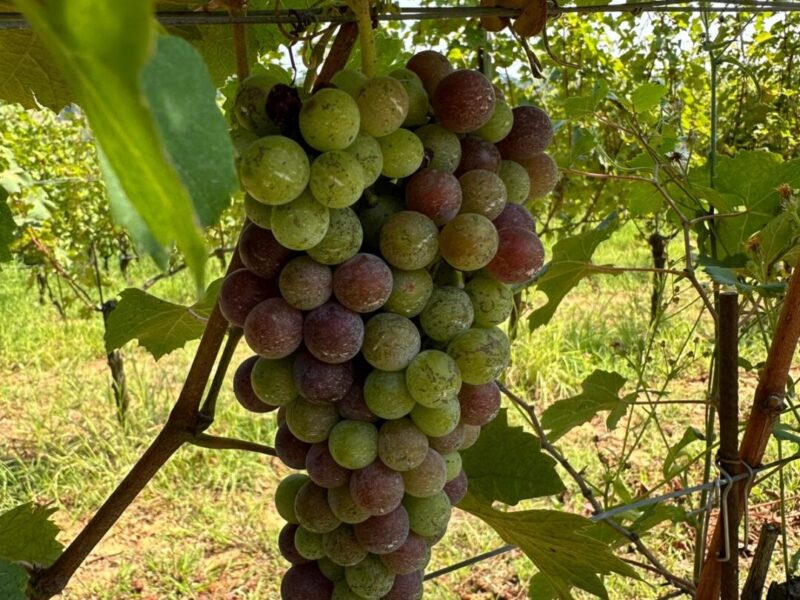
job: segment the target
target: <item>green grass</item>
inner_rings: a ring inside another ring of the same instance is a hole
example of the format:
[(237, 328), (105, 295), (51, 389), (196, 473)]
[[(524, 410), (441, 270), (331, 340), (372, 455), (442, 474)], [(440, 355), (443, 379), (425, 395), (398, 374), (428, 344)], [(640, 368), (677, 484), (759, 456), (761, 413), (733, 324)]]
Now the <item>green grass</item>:
[[(123, 351), (132, 407), (124, 427), (117, 424), (104, 355), (100, 317), (79, 318), (76, 306), (63, 321), (52, 307), (37, 305), (35, 290), (26, 288), (27, 273), (10, 267), (0, 277), (0, 417), (2, 460), (0, 464), (0, 510), (31, 500), (56, 506), (62, 541), (68, 542), (109, 494), (159, 431), (179, 390), (197, 343), (192, 343), (157, 362), (134, 344)], [(183, 448), (159, 473), (76, 574), (64, 595), (65, 599), (190, 598), (276, 599), (282, 565), (275, 542), (282, 523), (272, 505), (271, 494), (278, 480), (288, 472), (279, 461), (251, 453)], [(659, 390), (667, 372), (678, 370), (664, 392), (672, 399), (704, 399), (711, 324), (706, 318), (693, 330), (699, 304), (680, 310), (691, 294), (669, 307), (670, 320), (655, 336), (647, 360), (642, 359), (648, 341), (651, 282), (650, 275), (594, 276), (569, 295), (549, 325), (529, 332), (523, 319), (507, 380), (541, 410), (556, 400), (576, 393), (582, 380), (595, 369), (615, 370), (629, 380), (625, 390), (630, 392), (640, 375), (648, 390)], [(703, 405), (672, 404), (660, 406), (652, 418), (649, 406), (638, 406), (610, 432), (602, 415), (559, 440), (559, 446), (612, 505), (660, 484), (663, 456), (690, 425), (703, 429)], [(512, 553), (441, 578), (429, 588), (426, 597), (434, 600), (522, 598), (534, 569), (519, 553)], [(449, 533), (435, 550), (432, 570), (494, 547), (503, 542), (477, 520), (457, 510)], [(212, 432), (271, 444), (275, 428), (273, 416), (252, 416), (239, 407), (225, 385)], [(692, 530), (684, 523), (666, 523), (653, 530), (645, 540), (667, 565), (681, 575), (691, 577)], [(648, 265), (648, 247), (627, 228), (597, 253), (600, 264)], [(655, 598), (664, 592), (657, 578), (644, 571), (642, 583), (611, 577), (607, 582), (611, 598)], [(523, 507), (553, 507), (589, 515), (588, 509), (570, 481), (567, 492), (558, 497), (522, 503)], [(152, 292), (168, 299), (189, 300), (193, 289), (187, 277), (179, 276), (158, 284)], [(702, 480), (699, 462), (681, 478), (670, 479), (658, 493)], [(754, 490), (753, 503), (775, 502), (777, 495), (777, 478)], [(786, 469), (787, 496), (797, 496), (800, 484), (797, 467)], [(764, 357), (756, 339), (745, 339), (742, 352), (756, 362)], [(757, 508), (757, 522), (777, 518), (777, 503)], [(747, 374), (743, 380), (743, 415), (748, 410), (754, 378)], [(145, 280), (149, 268), (139, 265), (131, 275), (133, 281)], [(798, 549), (797, 526), (790, 536), (790, 554)], [(796, 498), (786, 505), (796, 520), (800, 506)], [(780, 549), (775, 556), (773, 574), (780, 578)], [(243, 344), (233, 364), (249, 355)], [(697, 498), (679, 504), (690, 510), (696, 506)], [(699, 455), (704, 445), (696, 442), (689, 451)], [(121, 289), (123, 282), (113, 279), (111, 289)], [(544, 299), (532, 294), (530, 300), (535, 306)], [(622, 546), (622, 556), (637, 558)], [(773, 444), (767, 460), (778, 455)], [(786, 443), (786, 455), (796, 450)], [(622, 474), (612, 486), (613, 473)]]

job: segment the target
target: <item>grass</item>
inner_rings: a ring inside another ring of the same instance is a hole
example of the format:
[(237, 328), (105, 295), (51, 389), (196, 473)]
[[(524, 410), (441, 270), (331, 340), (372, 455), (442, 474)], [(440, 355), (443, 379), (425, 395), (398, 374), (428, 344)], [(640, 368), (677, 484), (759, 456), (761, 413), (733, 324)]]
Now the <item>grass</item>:
[[(4, 269), (0, 285), (0, 427), (2, 458), (0, 465), (0, 511), (29, 500), (56, 505), (62, 541), (67, 542), (79, 531), (159, 431), (178, 392), (196, 344), (190, 344), (156, 362), (134, 344), (123, 351), (132, 407), (124, 427), (117, 424), (104, 355), (100, 317), (60, 319), (52, 308), (39, 306), (22, 270)], [(283, 565), (275, 541), (282, 524), (270, 500), (277, 481), (288, 472), (277, 460), (251, 453), (184, 448), (165, 466), (78, 571), (63, 597), (67, 599), (275, 598)], [(565, 301), (549, 325), (529, 332), (523, 320), (507, 380), (542, 410), (554, 401), (577, 393), (584, 378), (596, 369), (617, 371), (628, 380), (625, 391), (634, 389), (639, 378), (655, 400), (666, 376), (670, 378), (662, 399), (705, 399), (711, 324), (705, 319), (695, 326), (699, 304), (682, 307), (692, 296), (688, 292), (668, 308), (669, 320), (648, 343), (651, 281), (649, 275), (598, 276), (581, 284)], [(690, 425), (703, 429), (703, 404), (663, 404), (656, 410), (640, 404), (609, 431), (604, 414), (571, 432), (557, 443), (611, 506), (656, 487), (658, 494), (703, 479), (699, 461), (684, 474), (664, 479), (663, 458)], [(524, 599), (534, 569), (521, 554), (514, 552), (438, 579), (425, 594), (432, 600)], [(456, 510), (449, 533), (435, 550), (432, 570), (502, 544), (493, 532), (470, 516)], [(645, 542), (676, 572), (691, 579), (693, 532), (689, 524), (666, 521), (649, 533)], [(275, 418), (248, 414), (235, 403), (226, 385), (212, 433), (272, 443)], [(623, 265), (648, 265), (648, 247), (627, 228), (599, 250), (598, 262)], [(607, 581), (610, 598), (656, 598), (664, 592), (660, 580), (643, 571), (641, 583), (610, 576)], [(799, 549), (800, 473), (795, 466), (785, 469), (787, 509), (790, 521), (789, 555)], [(778, 519), (777, 477), (754, 490), (756, 523)], [(588, 509), (570, 481), (561, 496), (522, 503), (522, 507), (553, 507), (589, 515)], [(153, 292), (168, 299), (189, 300), (193, 285), (182, 275), (158, 284)], [(749, 337), (743, 341), (743, 354), (755, 363), (763, 359), (763, 350)], [(742, 415), (747, 413), (755, 377), (744, 375)], [(702, 454), (703, 441), (688, 446), (684, 460)], [(773, 577), (782, 578), (779, 548), (773, 564)], [(140, 264), (132, 277), (142, 281), (149, 270)], [(696, 507), (697, 498), (677, 503), (689, 510)], [(248, 355), (244, 345), (238, 349), (234, 364)], [(796, 451), (792, 444), (784, 444), (784, 454)], [(637, 559), (625, 546), (620, 555)], [(767, 460), (778, 456), (773, 443)], [(536, 305), (544, 300), (535, 294), (530, 300)], [(112, 281), (112, 289), (122, 289), (121, 281)]]

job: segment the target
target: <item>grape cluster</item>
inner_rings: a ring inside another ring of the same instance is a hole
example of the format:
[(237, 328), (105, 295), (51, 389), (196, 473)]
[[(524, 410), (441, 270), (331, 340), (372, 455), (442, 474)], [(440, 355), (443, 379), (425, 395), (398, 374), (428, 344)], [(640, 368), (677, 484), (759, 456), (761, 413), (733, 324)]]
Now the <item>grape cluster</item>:
[(485, 75), (471, 70), (455, 70), (443, 55), (426, 50), (414, 56), (403, 69), (368, 79), (355, 71), (340, 71), (328, 86), (305, 99), (294, 89), (258, 75), (242, 82), (235, 104), (240, 149), (239, 167), (249, 221), (238, 250), (244, 267), (226, 276), (220, 292), (220, 310), (232, 325), (243, 328), (246, 342), (256, 354), (239, 365), (234, 376), (235, 397), (251, 412), (277, 411), (276, 453), (288, 467), (301, 471), (285, 478), (274, 493), (277, 510), (287, 523), (279, 537), (280, 552), (291, 565), (281, 583), (283, 600), (419, 599), (431, 548), (445, 533), (452, 509), (468, 491), (459, 451), (469, 448), (500, 409), (500, 393), (495, 380), (510, 360), (510, 343), (500, 326), (512, 314), (514, 289), (528, 282), (543, 267), (544, 251), (526, 204), (552, 191), (559, 175), (554, 162), (544, 151), (554, 135), (549, 117), (533, 105), (511, 108)]

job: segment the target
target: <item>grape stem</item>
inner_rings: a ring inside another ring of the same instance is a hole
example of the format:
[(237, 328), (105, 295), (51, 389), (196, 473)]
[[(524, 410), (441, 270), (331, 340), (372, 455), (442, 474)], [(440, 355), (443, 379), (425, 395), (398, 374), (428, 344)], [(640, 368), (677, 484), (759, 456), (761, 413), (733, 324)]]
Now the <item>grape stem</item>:
[(372, 17), (370, 7), (370, 0), (347, 0), (347, 5), (354, 13), (358, 27), (361, 53), (362, 71), (367, 77), (371, 77), (375, 76), (377, 55), (375, 42), (372, 25)]

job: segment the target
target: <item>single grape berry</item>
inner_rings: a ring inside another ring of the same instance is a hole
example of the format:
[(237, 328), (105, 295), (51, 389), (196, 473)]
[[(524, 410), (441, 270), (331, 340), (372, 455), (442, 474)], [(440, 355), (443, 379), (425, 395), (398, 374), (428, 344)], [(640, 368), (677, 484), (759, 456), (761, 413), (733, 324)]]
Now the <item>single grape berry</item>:
[(259, 136), (274, 134), (279, 132), (277, 126), (269, 119), (266, 109), (267, 99), (271, 89), (278, 81), (270, 76), (258, 74), (250, 76), (243, 80), (237, 90), (234, 102), (233, 112), (239, 124), (243, 127)]
[(307, 481), (298, 491), (295, 498), (295, 515), (301, 526), (309, 531), (320, 534), (332, 531), (342, 523), (332, 512), (327, 501), (327, 490), (311, 481)]
[(552, 141), (553, 135), (553, 127), (550, 118), (542, 109), (532, 106), (519, 106), (513, 109), (513, 126), (507, 136), (497, 143), (498, 148), (505, 159), (521, 161), (531, 158), (535, 155), (544, 152)]
[(388, 265), (380, 258), (372, 254), (362, 253), (355, 256), (337, 268), (333, 276), (333, 291), (338, 301), (351, 310), (363, 313), (375, 311), (385, 303), (392, 291), (392, 274)]
[(427, 337), (439, 342), (446, 342), (466, 330), (472, 325), (474, 318), (474, 309), (470, 298), (466, 292), (453, 286), (443, 286), (434, 290), (428, 303), (420, 315), (420, 324)]
[(351, 590), (360, 598), (379, 599), (386, 595), (391, 589), (394, 583), (395, 576), (389, 572), (377, 556), (371, 554), (357, 564), (346, 568), (345, 573), (346, 582)]
[(245, 192), (244, 199), (244, 207), (245, 213), (248, 219), (258, 226), (264, 229), (271, 229), (271, 212), (272, 208), (270, 205), (264, 204), (256, 200), (251, 196)]
[(366, 82), (367, 78), (364, 74), (359, 71), (351, 69), (342, 69), (334, 74), (329, 81), (339, 89), (347, 93), (354, 98), (355, 98), (360, 90), (362, 85)]
[(514, 204), (508, 203), (499, 216), (494, 219), (493, 223), (498, 232), (505, 228), (514, 227), (521, 227), (529, 230), (535, 233), (536, 226), (535, 221), (529, 210), (524, 206), (520, 204)]
[(326, 265), (336, 265), (344, 262), (354, 256), (360, 249), (363, 239), (363, 230), (359, 218), (351, 208), (329, 210), (329, 226), (322, 240), (315, 246), (307, 250), (308, 255), (317, 262)]
[(419, 465), (411, 469), (402, 473), (406, 494), (417, 497), (429, 497), (441, 491), (447, 481), (447, 467), (444, 459), (439, 453), (429, 448), (425, 458)]
[(468, 384), (463, 384), (458, 395), (461, 406), (461, 421), (469, 425), (480, 426), (486, 425), (496, 417), (500, 409), (501, 404), (500, 391), (496, 383), (492, 381), (485, 384), (475, 386)]
[(467, 133), (477, 130), (488, 122), (494, 112), (495, 100), (494, 92), (491, 82), (482, 74), (476, 71), (468, 70), (459, 70), (453, 72), (441, 79), (432, 96), (431, 103), (435, 114), (440, 124), (447, 129), (456, 133)]
[(333, 364), (321, 361), (307, 351), (303, 351), (297, 354), (293, 367), (293, 377), (299, 393), (304, 398), (315, 403), (331, 403), (335, 402), (347, 394), (354, 381), (353, 368), (351, 362)]
[(498, 281), (511, 285), (522, 284), (532, 279), (544, 264), (544, 249), (540, 240), (536, 234), (529, 230), (518, 227), (508, 227), (498, 232), (499, 240), (497, 252), (487, 266), (487, 272)]
[(295, 532), (295, 546), (299, 554), (308, 560), (318, 560), (325, 556), (322, 534), (312, 532), (300, 525)]
[(337, 565), (343, 567), (347, 567), (355, 565), (362, 561), (367, 555), (367, 551), (359, 541), (356, 536), (353, 526), (344, 523), (334, 530), (323, 535), (323, 550), (328, 559)]
[(501, 156), (495, 145), (484, 140), (474, 135), (468, 135), (460, 140), (461, 148), (461, 160), (455, 173), (457, 177), (476, 169), (486, 170), (497, 173), (500, 167), (501, 161)]
[(281, 600), (329, 600), (333, 591), (333, 583), (324, 576), (315, 562), (293, 566), (284, 573), (281, 583)]
[(252, 356), (241, 363), (234, 374), (233, 381), (234, 394), (239, 403), (246, 409), (252, 412), (261, 413), (269, 412), (277, 407), (267, 404), (260, 399), (253, 387), (251, 381), (251, 377), (253, 369), (259, 358), (258, 356)]
[(285, 205), (273, 207), (271, 222), (272, 232), (279, 243), (286, 248), (293, 250), (309, 250), (321, 242), (324, 238), (329, 227), (330, 219), (330, 212), (328, 208), (316, 201), (310, 192), (306, 188), (296, 199)]
[(406, 371), (406, 382), (411, 396), (422, 406), (434, 408), (450, 402), (456, 395), (461, 386), (461, 376), (456, 362), (447, 354), (438, 350), (427, 350), (418, 354), (411, 362)]
[(454, 268), (463, 271), (476, 271), (487, 265), (494, 257), (497, 251), (499, 239), (498, 233), (490, 220), (480, 214), (468, 213), (459, 215), (444, 226), (439, 237), (439, 244), (443, 258)]
[(310, 561), (302, 556), (297, 550), (294, 538), (299, 525), (287, 522), (281, 530), (278, 541), (279, 550), (281, 554), (290, 564), (295, 565), (308, 564)]
[(243, 264), (252, 272), (266, 279), (272, 279), (278, 276), (282, 268), (292, 256), (292, 252), (280, 244), (271, 231), (259, 227), (254, 224), (250, 224), (243, 230), (238, 247), (238, 252)]
[(431, 219), (420, 213), (413, 211), (401, 211), (390, 216), (383, 225), (380, 234), (380, 250), (387, 262), (398, 269), (413, 270), (427, 267), (435, 260), (438, 248), (438, 229)]
[(307, 455), (312, 445), (302, 441), (294, 436), (286, 425), (279, 427), (276, 433), (274, 444), (277, 456), (282, 460), (285, 465), (293, 469), (305, 469)]
[(387, 594), (383, 596), (382, 600), (421, 600), (423, 596), (423, 574), (419, 571), (415, 572), (396, 576), (392, 587)]
[(360, 383), (354, 383), (343, 397), (336, 402), (337, 408), (341, 418), (346, 419), (369, 422), (377, 421), (378, 417), (371, 411), (364, 400), (363, 387)]
[(450, 342), (446, 352), (455, 360), (464, 382), (471, 385), (481, 385), (494, 381), (510, 361), (510, 343), (505, 333), (497, 327), (488, 328), (473, 328), (459, 335)]
[(461, 449), (461, 446), (464, 440), (464, 426), (460, 424), (452, 431), (444, 436), (434, 437), (429, 437), (428, 440), (429, 446), (441, 454), (447, 454)]
[(371, 516), (371, 512), (356, 504), (351, 494), (349, 484), (336, 488), (328, 489), (328, 502), (332, 511), (343, 523), (354, 524), (361, 522), (367, 519)]
[(497, 143), (508, 135), (512, 128), (513, 124), (513, 113), (511, 108), (502, 98), (498, 97), (496, 86), (495, 93), (496, 99), (494, 112), (488, 121), (482, 127), (475, 131), (475, 134), (485, 141), (492, 143)]
[(441, 437), (450, 434), (459, 425), (460, 413), (460, 404), (456, 395), (453, 395), (440, 402), (437, 407), (433, 408), (418, 404), (411, 411), (410, 416), (415, 425), (424, 433), (431, 438)]
[(359, 506), (368, 511), (373, 515), (381, 515), (389, 513), (402, 503), (404, 491), (402, 475), (391, 469), (378, 460), (364, 468), (352, 473), (349, 484), (351, 494), (354, 502)]
[(310, 178), (310, 167), (307, 155), (298, 143), (284, 136), (271, 135), (259, 139), (248, 146), (242, 155), (239, 164), (239, 173), (242, 184), (246, 191), (257, 200), (269, 205), (281, 205), (293, 201), (305, 188)]
[(301, 256), (291, 260), (282, 270), (279, 279), (280, 293), (289, 304), (300, 310), (312, 310), (327, 302), (332, 293), (332, 273), (330, 268), (315, 261), (307, 256)]
[(391, 313), (381, 313), (371, 317), (366, 326), (362, 351), (364, 357), (374, 368), (386, 371), (399, 371), (407, 367), (420, 350), (421, 342), (419, 331), (412, 321), (403, 316)]
[(485, 275), (479, 275), (472, 278), (466, 285), (465, 290), (471, 301), (474, 311), (474, 324), (479, 327), (489, 327), (501, 324), (510, 317), (514, 309), (514, 293), (510, 287)]
[(494, 172), (481, 169), (476, 169), (466, 173), (458, 179), (462, 190), (462, 200), (461, 213), (472, 213), (479, 214), (490, 220), (497, 218), (506, 206), (507, 200), (507, 191), (501, 178)]
[(292, 434), (300, 440), (311, 444), (325, 441), (329, 436), (331, 431), (339, 420), (338, 412), (332, 403), (313, 403), (299, 396), (295, 401), (286, 407), (286, 424)]
[(405, 120), (409, 110), (409, 97), (404, 86), (396, 79), (392, 77), (381, 76), (368, 79), (362, 86), (356, 98), (360, 113), (362, 129), (369, 135), (379, 138), (390, 134), (399, 128)]
[(397, 575), (402, 575), (416, 572), (425, 568), (430, 560), (431, 554), (430, 548), (426, 542), (425, 539), (413, 532), (409, 532), (407, 539), (399, 548), (388, 554), (381, 555), (381, 560), (388, 569)]
[[(373, 424), (362, 421), (343, 420), (336, 424), (329, 435), (328, 446), (331, 458), (345, 470), (354, 470), (364, 468), (373, 462), (378, 457), (378, 431)], [(337, 486), (325, 486), (329, 487), (339, 487)], [(313, 476), (309, 470), (309, 475)]]
[(395, 313), (408, 318), (416, 316), (421, 312), (427, 303), (433, 291), (433, 279), (426, 269), (408, 271), (392, 268), (393, 283), (392, 292), (383, 307), (384, 311)]
[(407, 495), (402, 503), (408, 512), (411, 531), (426, 538), (438, 536), (445, 531), (451, 515), (451, 505), (446, 494), (442, 491), (432, 496), (424, 498), (419, 498)]
[(360, 132), (352, 144), (346, 148), (346, 152), (350, 153), (358, 162), (362, 169), (363, 182), (364, 188), (373, 185), (377, 180), (381, 173), (383, 166), (383, 156), (379, 144), (375, 138), (362, 132)]
[[(324, 442), (319, 442), (312, 446), (307, 454), (305, 464), (305, 468), (312, 481), (321, 487), (328, 488), (338, 487), (346, 484), (349, 480), (349, 473), (348, 469), (341, 466), (334, 458), (328, 448), (328, 444)], [(335, 431), (335, 426), (331, 434)]]
[(530, 187), (528, 199), (538, 199), (546, 196), (555, 189), (560, 177), (558, 167), (554, 160), (547, 154), (542, 153), (536, 155), (522, 163), (526, 170), (530, 181)]
[(407, 511), (401, 505), (386, 515), (374, 516), (361, 523), (357, 524), (353, 528), (357, 539), (366, 550), (373, 554), (380, 555), (391, 553), (399, 548), (407, 539), (409, 532), (409, 523)]
[(299, 524), (295, 511), (295, 500), (299, 491), (304, 485), (310, 481), (308, 475), (297, 473), (289, 475), (280, 481), (275, 491), (274, 498), (275, 507), (280, 516), (289, 523), (295, 524)]
[(428, 451), (429, 445), (427, 436), (418, 429), (409, 418), (386, 421), (381, 427), (378, 436), (378, 456), (385, 465), (399, 472), (411, 470), (424, 461)]
[(309, 145), (319, 151), (344, 150), (355, 140), (360, 128), (360, 114), (355, 100), (347, 93), (337, 89), (325, 88), (318, 91), (303, 104), (299, 118), (299, 125), (302, 136)]
[(357, 158), (352, 154), (345, 151), (330, 151), (322, 154), (315, 159), (311, 165), (309, 187), (314, 198), (321, 204), (330, 208), (343, 208), (351, 206), (358, 200), (365, 186), (363, 169)]
[(425, 168), (413, 175), (406, 184), (405, 191), (405, 201), (407, 209), (419, 212), (433, 220), (436, 225), (442, 225), (451, 220), (458, 214), (462, 203), (462, 191), (458, 179), (446, 171), (430, 168)]
[(219, 303), (222, 314), (231, 325), (242, 327), (250, 311), (259, 303), (269, 298), (277, 297), (280, 293), (274, 280), (265, 279), (257, 275), (248, 269), (243, 268), (232, 272), (226, 276), (220, 288), (219, 297)]
[(377, 140), (379, 144), (383, 158), (382, 175), (388, 178), (393, 179), (408, 177), (418, 169), (424, 160), (424, 148), (421, 140), (412, 132), (407, 129), (400, 128)]
[(287, 357), (280, 359), (272, 360), (259, 357), (251, 370), (251, 383), (253, 390), (260, 399), (265, 403), (272, 406), (285, 406), (292, 402), (298, 395), (298, 391), (294, 383), (293, 374), (293, 357)]
[(422, 142), (425, 150), (430, 156), (430, 162), (428, 167), (445, 171), (449, 173), (454, 173), (460, 163), (461, 157), (461, 145), (458, 136), (438, 124), (430, 124), (415, 130), (416, 134)]
[(440, 53), (433, 50), (424, 50), (416, 54), (409, 59), (406, 65), (407, 69), (415, 73), (419, 78), (424, 88), (429, 96), (433, 95), (440, 81), (447, 75), (453, 71), (453, 67), (447, 58)]
[(364, 386), (364, 400), (372, 413), (383, 419), (398, 419), (408, 414), (415, 407), (415, 401), (409, 392), (406, 383), (406, 371), (389, 372), (376, 369), (367, 376)]
[(508, 199), (508, 203), (518, 204), (522, 204), (526, 202), (530, 196), (531, 182), (526, 168), (521, 164), (515, 161), (509, 160), (502, 160), (498, 173), (506, 187)]
[(445, 484), (444, 490), (450, 501), (453, 506), (457, 505), (466, 495), (468, 488), (468, 479), (463, 469), (455, 478)]
[(323, 362), (334, 364), (346, 362), (356, 356), (361, 349), (364, 338), (364, 325), (360, 316), (354, 312), (335, 302), (330, 302), (311, 311), (305, 316), (304, 325), (304, 343), (309, 352)]

